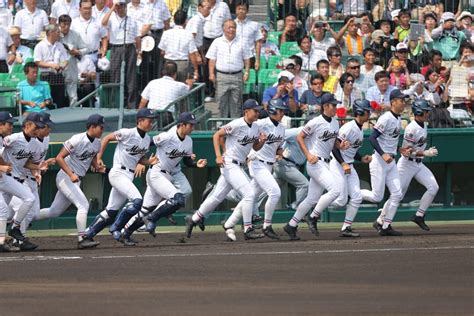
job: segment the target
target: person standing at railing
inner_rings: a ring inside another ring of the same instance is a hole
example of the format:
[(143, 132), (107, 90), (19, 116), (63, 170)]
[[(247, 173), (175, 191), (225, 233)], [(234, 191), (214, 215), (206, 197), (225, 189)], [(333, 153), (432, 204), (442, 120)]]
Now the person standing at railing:
[(43, 30), (49, 23), (48, 18), (45, 11), (37, 8), (35, 0), (24, 0), (25, 8), (21, 10), (16, 13), (13, 25), (19, 27), (22, 31), (21, 40), (22, 38), (22, 44), (32, 49), (38, 44), (40, 35)]
[(237, 17), (235, 21), (237, 25), (236, 35), (236, 39), (240, 41), (242, 47), (249, 47), (253, 55), (254, 56), (250, 59), (251, 65), (257, 72), (260, 68), (260, 53), (262, 44), (262, 40), (263, 36), (260, 30), (258, 23), (250, 20), (247, 15), (249, 9), (249, 5), (248, 0), (234, 0), (234, 5), (235, 3)]
[(80, 0), (55, 0), (51, 7), (50, 22), (54, 24), (59, 22), (58, 21), (59, 17), (62, 15), (67, 15), (71, 17), (71, 19), (73, 19), (79, 16), (79, 4)]

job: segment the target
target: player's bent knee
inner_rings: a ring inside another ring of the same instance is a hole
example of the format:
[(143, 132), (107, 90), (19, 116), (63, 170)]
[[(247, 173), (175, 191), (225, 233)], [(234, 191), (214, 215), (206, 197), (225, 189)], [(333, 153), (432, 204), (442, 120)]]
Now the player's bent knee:
[(427, 191), (433, 195), (436, 195), (439, 190), (439, 186), (438, 183), (435, 182), (433, 183), (432, 184), (428, 186)]
[(178, 192), (169, 200), (173, 206), (177, 207), (178, 208), (184, 207), (186, 202), (186, 198), (184, 194)]

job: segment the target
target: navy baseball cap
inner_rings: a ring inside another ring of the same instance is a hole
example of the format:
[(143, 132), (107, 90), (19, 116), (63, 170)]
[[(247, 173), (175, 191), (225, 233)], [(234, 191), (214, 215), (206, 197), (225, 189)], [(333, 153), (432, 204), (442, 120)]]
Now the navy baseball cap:
[(51, 115), (49, 113), (43, 112), (39, 112), (39, 113), (42, 117), (45, 124), (50, 127), (54, 126), (54, 123), (51, 119)]
[(195, 115), (190, 112), (184, 112), (180, 114), (178, 119), (178, 123), (187, 123), (196, 124), (197, 122)]
[(6, 122), (13, 123), (17, 121), (17, 119), (13, 118), (13, 117), (11, 113), (6, 111), (1, 111), (0, 114), (0, 122)]
[(142, 108), (137, 112), (136, 117), (137, 119), (142, 118), (156, 118), (157, 116), (157, 114), (153, 113), (153, 111), (151, 109), (147, 108)]
[(263, 107), (259, 105), (259, 104), (256, 100), (252, 99), (247, 99), (243, 104), (242, 108), (243, 110), (252, 109), (259, 110), (263, 109)]
[(102, 126), (105, 125), (105, 118), (101, 115), (97, 114), (93, 114), (89, 116), (86, 123), (87, 126), (94, 125), (98, 125)]
[(390, 94), (390, 101), (392, 101), (396, 99), (404, 99), (409, 97), (409, 96), (404, 94), (398, 89), (394, 89)]
[(335, 97), (332, 93), (324, 93), (321, 97), (321, 105), (327, 104), (331, 104), (336, 105), (340, 103)]
[(24, 121), (25, 122), (29, 121), (34, 123), (38, 128), (42, 128), (45, 127), (45, 121), (43, 117), (40, 113), (36, 112), (33, 112), (28, 114)]

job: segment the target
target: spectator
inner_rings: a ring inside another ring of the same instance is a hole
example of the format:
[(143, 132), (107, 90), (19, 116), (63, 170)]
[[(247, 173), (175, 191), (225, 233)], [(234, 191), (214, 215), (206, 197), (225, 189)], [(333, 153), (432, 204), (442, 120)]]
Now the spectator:
[(390, 78), (390, 74), (386, 71), (381, 71), (375, 74), (375, 79), (376, 85), (369, 88), (366, 95), (366, 100), (376, 102), (380, 109), (381, 110), (386, 110), (390, 109), (390, 98), (389, 98), (391, 91), (396, 88), (389, 84)]
[(95, 4), (92, 9), (92, 16), (98, 23), (102, 24), (102, 21), (106, 13), (110, 11), (110, 9), (109, 7), (104, 4), (106, 4), (106, 0), (95, 0)]
[(329, 62), (326, 60), (320, 60), (317, 64), (317, 72), (324, 78), (324, 82), (323, 91), (328, 92), (334, 94), (336, 90), (336, 86), (338, 81), (338, 78), (329, 74)]
[(268, 26), (264, 25), (262, 25), (260, 29), (262, 34), (262, 42), (260, 54), (262, 58), (263, 57), (267, 60), (268, 60), (270, 56), (279, 56), (280, 52), (278, 46), (274, 43), (267, 40), (269, 30)]
[(352, 75), (355, 81), (354, 83), (354, 87), (359, 91), (364, 94), (367, 92), (368, 88), (375, 85), (375, 80), (369, 78), (363, 74), (361, 74), (361, 66), (358, 60), (354, 58), (351, 58), (347, 60), (346, 72)]
[(322, 21), (316, 21), (313, 25), (309, 33), (313, 36), (312, 45), (312, 50), (322, 50), (325, 54), (329, 47), (336, 46), (336, 40), (332, 37), (326, 37), (327, 31), (331, 29), (329, 23)]
[(262, 101), (264, 108), (266, 109), (269, 101), (273, 99), (281, 99), (284, 105), (289, 109), (285, 111), (285, 115), (292, 116), (298, 116), (299, 107), (299, 103), (298, 92), (294, 89), (293, 80), (294, 76), (290, 73), (286, 71), (281, 73), (276, 86), (270, 87), (265, 90)]
[(434, 95), (434, 100), (440, 100), (437, 102), (435, 102), (435, 105), (440, 106), (448, 101), (448, 94), (445, 80), (433, 69), (431, 69), (426, 72), (425, 77), (425, 87), (430, 93)]
[(81, 0), (79, 11), (80, 16), (72, 20), (71, 26), (71, 30), (80, 35), (87, 48), (87, 51), (84, 55), (90, 58), (96, 66), (98, 59), (106, 56), (107, 48), (107, 30), (102, 26), (101, 21), (97, 21), (92, 15), (92, 4), (91, 0)]
[(433, 47), (441, 52), (443, 57), (444, 64), (448, 67), (454, 65), (459, 57), (459, 52), (461, 44), (466, 38), (464, 33), (458, 31), (455, 25), (455, 17), (453, 13), (449, 12), (444, 12), (441, 18), (441, 23), (439, 27), (433, 30), (432, 35), (434, 42)]
[(38, 76), (38, 66), (33, 62), (29, 62), (25, 64), (24, 71), (26, 75), (26, 80), (20, 81), (17, 86), (17, 88), (20, 94), (20, 103), (23, 107), (23, 113), (25, 116), (29, 113), (34, 112), (41, 112), (47, 110), (52, 103), (50, 88), (47, 82), (37, 80)]
[(165, 31), (158, 46), (164, 56), (166, 61), (171, 61), (175, 62), (178, 68), (177, 73), (177, 80), (184, 83), (187, 78), (190, 65), (189, 61), (191, 61), (194, 70), (194, 74), (193, 76), (196, 81), (199, 77), (197, 61), (195, 57), (197, 53), (197, 48), (192, 34), (184, 29), (184, 26), (186, 22), (186, 12), (179, 10), (175, 13), (174, 18), (175, 26), (171, 29)]
[(313, 51), (311, 41), (312, 43), (311, 37), (305, 34), (299, 41), (298, 39), (298, 44), (302, 52), (297, 54), (302, 60), (302, 65), (301, 69), (305, 72), (315, 71), (317, 62), (322, 59), (327, 59), (326, 53), (321, 50), (315, 49)]
[[(90, 57), (86, 56), (77, 61), (78, 72), (78, 78), (79, 82), (77, 90), (78, 99), (80, 100), (85, 97), (91, 93), (95, 90), (95, 82), (97, 78), (96, 67), (94, 63)], [(89, 100), (89, 107), (93, 107), (95, 102), (93, 98)]]
[[(308, 74), (304, 72), (301, 71), (302, 63), (302, 58), (296, 55), (292, 55), (289, 59), (293, 63), (292, 65), (290, 61), (290, 64), (286, 66), (286, 69), (291, 72), (294, 76), (293, 81), (294, 86), (300, 97), (303, 93), (303, 92), (309, 89), (308, 87), (307, 80)], [(293, 67), (289, 66), (293, 65)]]
[(468, 91), (469, 82), (473, 80), (474, 68), (474, 60), (473, 47), (471, 43), (465, 42), (460, 49), (461, 58), (460, 59), (459, 64), (453, 66), (451, 70), (452, 78), (450, 83), (449, 88), (450, 105), (463, 108), (464, 107), (459, 105), (464, 105), (465, 110), (465, 102), (469, 94)]
[[(419, 65), (414, 62), (408, 58), (409, 52), (409, 50), (407, 44), (403, 43), (398, 43), (396, 46), (396, 50), (395, 57), (392, 57), (398, 59), (407, 69), (409, 73), (419, 73), (420, 71)], [(391, 60), (388, 64), (390, 65)]]
[(9, 69), (8, 65), (11, 65), (15, 60), (16, 48), (9, 34), (5, 28), (0, 27), (0, 73), (8, 73)]
[[(23, 45), (21, 45), (21, 41), (20, 37), (21, 35), (21, 31), (19, 27), (13, 26), (9, 29), (9, 33), (13, 43), (13, 47), (10, 51), (10, 54), (8, 58), (9, 63), (8, 66), (11, 72), (14, 64), (25, 64), (27, 59), (32, 59), (33, 55), (31, 49)], [(12, 56), (14, 57), (12, 61)]]
[(371, 48), (368, 48), (363, 51), (364, 63), (365, 64), (361, 65), (360, 73), (366, 77), (368, 82), (369, 82), (369, 87), (375, 85), (375, 74), (378, 72), (383, 70), (383, 67), (379, 65), (375, 64), (375, 59), (376, 55), (375, 51)]
[(8, 1), (3, 1), (4, 5), (3, 7), (0, 2), (0, 27), (2, 27), (8, 29), (10, 28), (13, 23), (13, 17), (12, 13), (8, 7), (7, 3), (6, 2)]
[(428, 35), (429, 39), (432, 41), (431, 35), (433, 30), (436, 28), (437, 22), (437, 15), (433, 12), (428, 12), (423, 15), (423, 22), (425, 26), (425, 35)]
[(198, 10), (197, 14), (192, 17), (186, 24), (186, 30), (192, 33), (193, 35), (198, 52), (195, 57), (197, 62), (200, 66), (204, 65), (205, 57), (203, 53), (203, 45), (204, 25), (205, 19), (209, 16), (211, 8), (210, 2), (207, 0), (201, 0), (197, 6)]
[[(359, 35), (358, 32), (362, 24), (356, 22), (356, 17), (348, 16), (344, 20), (345, 24), (337, 34), (331, 29), (330, 30), (336, 41), (339, 45), (343, 48), (346, 55), (362, 55), (364, 49), (369, 46), (370, 38), (370, 34)], [(367, 19), (364, 23), (370, 23)]]
[(462, 11), (457, 19), (459, 28), (463, 33), (464, 33), (466, 38), (470, 41), (472, 42), (473, 41), (474, 33), (474, 28), (472, 25), (473, 19), (472, 15), (473, 14), (468, 11)]
[(137, 26), (136, 21), (126, 15), (126, 5), (125, 0), (119, 0), (119, 2), (114, 4), (111, 10), (107, 12), (102, 21), (102, 25), (108, 28), (109, 32), (109, 39), (111, 50), (110, 73), (111, 71), (112, 82), (120, 83), (120, 69), (122, 60), (126, 60), (125, 69), (125, 81), (126, 85), (125, 102), (128, 108), (136, 108), (137, 104), (137, 88), (136, 67), (137, 55), (141, 55), (141, 42), (140, 33)]
[(391, 60), (392, 54), (389, 36), (386, 36), (384, 32), (380, 30), (377, 30), (372, 33), (371, 37), (372, 39), (370, 48), (371, 48), (375, 55), (375, 59), (374, 63), (381, 66), (384, 68), (387, 68), (390, 58)]
[[(211, 11), (209, 16), (205, 19), (204, 28), (204, 32), (202, 52), (205, 57), (213, 41), (217, 38), (222, 36), (223, 32), (223, 25), (226, 20), (232, 19), (228, 5), (224, 1), (209, 0), (211, 7)], [(208, 102), (212, 101), (215, 94), (215, 88), (210, 78), (209, 68), (204, 66), (203, 71), (203, 79), (206, 84), (206, 96), (205, 101)], [(239, 111), (239, 116), (241, 114)]]
[(61, 15), (66, 15), (70, 16), (71, 19), (77, 18), (79, 15), (79, 0), (55, 0), (51, 7), (50, 22), (50, 23), (55, 24), (58, 20)]
[(316, 74), (312, 76), (310, 81), (311, 83), (310, 89), (305, 91), (302, 95), (300, 101), (300, 110), (305, 111), (309, 114), (307, 115), (315, 114), (319, 114), (321, 109), (321, 98), (324, 92), (323, 93), (324, 78), (320, 74)]
[[(242, 47), (241, 43), (235, 39), (236, 33), (236, 23), (232, 20), (227, 20), (224, 24), (224, 35), (213, 42), (206, 55), (209, 61), (209, 79), (214, 83), (219, 82), (216, 93), (220, 111), (221, 117), (231, 117), (233, 118), (240, 117), (242, 113), (241, 107), (242, 103), (242, 90), (243, 82), (247, 81), (249, 77), (250, 61), (252, 54), (247, 47)], [(242, 77), (242, 70), (245, 65), (245, 71)]]
[(85, 43), (79, 34), (74, 31), (70, 30), (71, 22), (71, 17), (67, 15), (61, 15), (59, 18), (59, 24), (62, 36), (60, 40), (68, 52), (69, 56), (68, 65), (64, 72), (67, 93), (69, 97), (70, 106), (73, 106), (77, 100), (77, 88), (78, 74), (77, 61), (84, 57), (88, 49)]
[(162, 126), (166, 126), (174, 121), (175, 105), (167, 109), (170, 104), (178, 98), (186, 94), (187, 94), (193, 83), (193, 79), (187, 79), (186, 84), (176, 80), (177, 76), (177, 66), (175, 62), (169, 61), (164, 63), (163, 77), (149, 82), (143, 91), (141, 96), (142, 96), (139, 106), (139, 108), (147, 107), (154, 110), (159, 110), (161, 111), (166, 109), (167, 112), (161, 116), (161, 122)]
[(438, 50), (431, 50), (429, 59), (430, 63), (427, 65), (421, 68), (421, 75), (425, 75), (428, 70), (433, 68), (433, 69), (439, 73), (442, 66), (442, 53)]
[(29, 48), (34, 49), (36, 45), (39, 41), (40, 35), (43, 30), (48, 24), (48, 18), (46, 14), (43, 10), (36, 8), (36, 0), (24, 0), (25, 8), (21, 10), (16, 13), (13, 25), (20, 27), (22, 33), (21, 37), (22, 41), (21, 43)]
[(280, 36), (280, 40), (279, 38), (280, 45), (284, 43), (285, 42), (296, 42), (304, 36), (305, 34), (303, 29), (297, 25), (297, 19), (295, 15), (293, 14), (289, 14), (285, 17), (284, 22), (284, 28), (281, 35)]
[(249, 47), (253, 55), (251, 59), (251, 67), (253, 64), (253, 68), (258, 71), (260, 68), (260, 54), (256, 54), (255, 52), (260, 52), (262, 43), (262, 34), (259, 28), (259, 24), (256, 22), (250, 20), (247, 15), (249, 9), (249, 5), (248, 0), (236, 0), (232, 1), (235, 5), (236, 9), (236, 17), (235, 21), (237, 25), (236, 37), (241, 43), (242, 47)]
[(389, 66), (388, 70), (390, 74), (390, 85), (394, 86), (398, 89), (400, 90), (404, 90), (408, 88), (410, 86), (410, 82), (409, 75), (407, 68), (406, 69), (405, 64), (396, 58), (394, 58)]
[(339, 80), (339, 84), (335, 95), (336, 99), (340, 102), (339, 108), (344, 107), (347, 113), (351, 111), (354, 100), (363, 99), (363, 96), (360, 90), (359, 90), (354, 86), (355, 78), (352, 74), (345, 72)]
[(399, 25), (395, 27), (394, 37), (400, 42), (404, 42), (405, 40), (408, 36), (410, 32), (410, 23), (411, 15), (409, 10), (407, 9), (401, 9), (398, 14), (398, 21)]
[(331, 75), (336, 77), (339, 79), (342, 74), (345, 70), (344, 71), (344, 67), (341, 62), (342, 57), (342, 53), (340, 49), (337, 47), (330, 47), (327, 51), (327, 58), (329, 61), (329, 71)]
[(51, 95), (52, 95), (52, 101), (59, 107), (63, 107), (67, 106), (64, 90), (64, 79), (63, 72), (66, 68), (68, 64), (69, 55), (64, 47), (64, 45), (59, 42), (60, 36), (59, 26), (51, 24), (46, 27), (46, 38), (39, 42), (34, 49), (34, 60), (39, 67), (41, 72), (41, 80), (46, 81), (53, 87)]

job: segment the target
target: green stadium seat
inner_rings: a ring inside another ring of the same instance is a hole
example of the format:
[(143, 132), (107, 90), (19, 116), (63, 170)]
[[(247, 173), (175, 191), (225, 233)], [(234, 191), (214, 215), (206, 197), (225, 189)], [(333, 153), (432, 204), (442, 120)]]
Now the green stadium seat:
[(12, 68), (10, 73), (23, 73), (23, 64), (21, 64), (15, 63)]
[(342, 20), (332, 20), (327, 22), (329, 23), (329, 24), (333, 30), (337, 33), (344, 25), (344, 21)]
[(273, 43), (279, 46), (279, 38), (282, 33), (283, 32), (279, 31), (281, 32), (275, 31), (271, 32), (268, 32), (267, 39), (268, 41)]
[(281, 44), (280, 51), (281, 55), (285, 57), (288, 57), (292, 55), (300, 53), (301, 51), (297, 43), (298, 42), (285, 42)]
[(277, 67), (277, 66), (283, 58), (282, 56), (270, 56), (268, 60), (268, 69), (276, 69)]
[(277, 69), (269, 69), (265, 70), (261, 70), (258, 75), (258, 86), (259, 96), (262, 97), (265, 89), (272, 86), (277, 82), (279, 73), (283, 70)]

